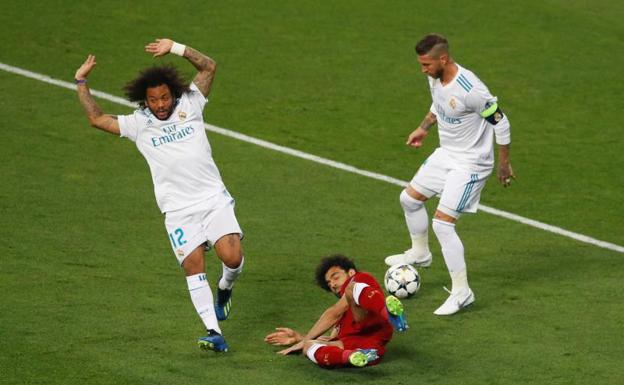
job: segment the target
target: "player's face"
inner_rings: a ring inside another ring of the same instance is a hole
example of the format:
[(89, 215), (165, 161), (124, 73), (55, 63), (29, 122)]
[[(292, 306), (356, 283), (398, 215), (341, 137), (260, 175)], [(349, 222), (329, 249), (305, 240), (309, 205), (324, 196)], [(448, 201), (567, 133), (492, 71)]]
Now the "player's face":
[(169, 87), (165, 84), (154, 87), (149, 87), (146, 91), (146, 104), (153, 114), (160, 120), (166, 120), (170, 116), (173, 111), (174, 100)]
[(421, 71), (434, 79), (438, 79), (442, 76), (444, 64), (446, 60), (445, 55), (440, 56), (440, 58), (433, 58), (427, 54), (423, 55), (418, 55), (418, 60), (421, 66)]
[(338, 266), (333, 266), (327, 271), (325, 275), (325, 279), (331, 291), (335, 293), (335, 294), (339, 294), (341, 288), (348, 278), (352, 276), (356, 273), (355, 270), (351, 269), (347, 271)]

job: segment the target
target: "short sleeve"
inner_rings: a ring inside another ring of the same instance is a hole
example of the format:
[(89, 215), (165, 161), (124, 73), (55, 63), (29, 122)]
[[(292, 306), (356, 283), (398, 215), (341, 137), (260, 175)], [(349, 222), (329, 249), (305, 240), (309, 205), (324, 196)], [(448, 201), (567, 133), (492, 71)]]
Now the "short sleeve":
[(120, 131), (120, 137), (126, 137), (132, 141), (136, 143), (138, 132), (138, 124), (136, 114), (130, 115), (122, 115), (118, 116), (118, 120)]
[(430, 112), (437, 116), (437, 111), (436, 111), (434, 103), (432, 103), (430, 107)]
[(195, 84), (192, 81), (189, 87), (191, 91), (187, 94), (190, 102), (194, 107), (198, 109), (200, 113), (202, 112), (204, 107), (208, 100), (201, 92)]
[(497, 102), (497, 98), (491, 94), (487, 87), (483, 83), (479, 81), (475, 81), (476, 85), (471, 89), (466, 96), (465, 103), (466, 106), (469, 111), (473, 111), (479, 114), (481, 114)]

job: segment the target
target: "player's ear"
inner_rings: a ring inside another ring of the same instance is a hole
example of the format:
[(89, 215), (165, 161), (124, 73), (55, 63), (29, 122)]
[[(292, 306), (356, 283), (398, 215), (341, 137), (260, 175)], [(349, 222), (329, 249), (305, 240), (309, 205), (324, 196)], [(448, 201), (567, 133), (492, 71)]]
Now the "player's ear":
[(349, 277), (351, 277), (356, 274), (356, 270), (352, 269), (349, 269), (347, 273)]

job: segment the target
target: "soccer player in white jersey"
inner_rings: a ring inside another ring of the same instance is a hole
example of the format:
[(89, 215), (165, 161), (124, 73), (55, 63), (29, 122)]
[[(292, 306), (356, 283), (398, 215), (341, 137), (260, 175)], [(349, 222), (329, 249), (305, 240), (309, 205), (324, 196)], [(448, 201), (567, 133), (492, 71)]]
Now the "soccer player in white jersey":
[[(212, 157), (210, 145), (206, 136), (202, 114), (216, 70), (216, 63), (210, 58), (192, 48), (167, 39), (158, 39), (144, 47), (146, 52), (158, 57), (171, 53), (186, 58), (198, 71), (190, 85), (183, 81), (175, 68), (169, 65), (151, 67), (143, 71), (123, 88), (128, 99), (139, 104), (139, 108), (132, 114), (119, 116), (104, 114), (95, 102), (87, 85), (87, 77), (96, 64), (95, 56), (90, 54), (75, 74), (79, 99), (92, 126), (133, 141), (149, 165), (159, 208), (165, 215), (165, 225), (174, 253), (185, 272), (192, 303), (209, 333), (198, 340), (199, 347), (220, 352), (227, 351), (228, 346), (221, 333), (218, 321), (227, 319), (231, 306), (232, 286), (242, 270), (244, 260), (241, 247), (242, 232), (234, 214), (234, 200), (227, 191)], [(217, 299), (213, 304), (213, 295), (206, 279), (204, 252), (213, 246), (222, 263), (222, 275), (217, 288)]]
[(449, 53), (448, 41), (439, 34), (428, 34), (417, 43), (416, 50), (423, 74), (427, 74), (432, 98), (431, 108), (419, 126), (408, 136), (407, 145), (417, 148), (421, 146), (431, 126), (437, 123), (440, 145), (425, 161), (409, 184), (399, 196), (412, 242), (412, 247), (403, 253), (387, 257), (385, 261), (388, 265), (403, 263), (426, 267), (431, 265), (432, 257), (428, 245), (428, 216), (423, 203), (433, 196), (439, 194), (440, 200), (432, 221), (432, 227), (438, 239), (452, 282), (451, 296), (433, 313), (437, 315), (450, 315), (475, 302), (475, 296), (468, 284), (463, 245), (455, 230), (455, 223), (462, 213), (476, 213), (482, 189), (494, 167), (493, 141), (494, 137), (499, 149), (498, 179), (504, 187), (509, 186), (514, 176), (510, 162), (510, 123), (499, 107), (496, 99), (476, 75), (453, 61)]

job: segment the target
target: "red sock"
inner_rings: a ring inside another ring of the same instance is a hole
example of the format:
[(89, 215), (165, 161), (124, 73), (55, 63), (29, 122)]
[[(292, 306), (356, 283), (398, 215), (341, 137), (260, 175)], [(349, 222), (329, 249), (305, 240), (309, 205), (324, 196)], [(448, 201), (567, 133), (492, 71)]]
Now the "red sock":
[(381, 316), (387, 319), (388, 315), (386, 310), (385, 299), (383, 293), (378, 290), (373, 288), (369, 286), (363, 289), (360, 293), (358, 301), (359, 302), (359, 306), (368, 311), (372, 312)]
[(348, 362), (349, 355), (354, 352), (351, 350), (344, 350), (336, 346), (323, 346), (318, 349), (314, 354), (316, 360), (318, 365), (322, 367), (329, 368), (343, 366)]

